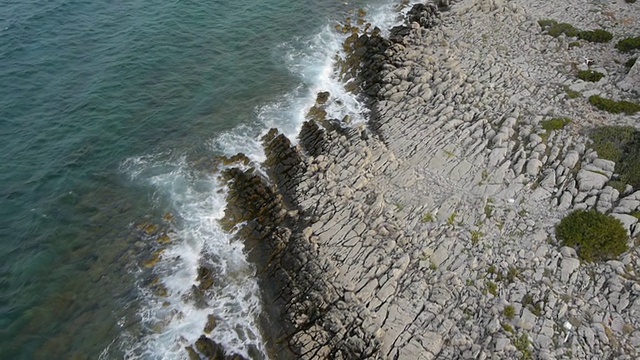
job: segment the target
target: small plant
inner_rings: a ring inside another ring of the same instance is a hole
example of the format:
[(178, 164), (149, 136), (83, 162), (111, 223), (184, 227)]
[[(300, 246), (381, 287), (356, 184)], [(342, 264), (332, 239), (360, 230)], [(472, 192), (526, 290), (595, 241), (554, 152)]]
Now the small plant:
[(637, 60), (637, 57), (633, 57), (635, 58), (630, 58), (629, 60), (624, 63), (625, 67), (629, 68), (633, 67)]
[(490, 174), (488, 170), (487, 169), (483, 169), (481, 175), (482, 181), (486, 181), (489, 178)]
[(566, 93), (568, 98), (571, 99), (582, 97), (582, 95), (580, 92), (572, 90), (568, 87), (565, 87), (565, 93)]
[(444, 152), (447, 158), (450, 159), (451, 159), (455, 157), (455, 153), (449, 150), (444, 150)]
[(404, 208), (404, 204), (401, 203), (401, 202), (397, 202), (393, 205), (395, 205), (397, 211), (402, 211)]
[(600, 260), (604, 261), (616, 258), (621, 254), (628, 250), (627, 241), (628, 238), (626, 230), (620, 221), (611, 216), (600, 213), (594, 210), (587, 211), (583, 210), (578, 210), (565, 217), (556, 227), (556, 237), (566, 246), (574, 247), (581, 259), (591, 262)]
[(434, 221), (434, 217), (432, 213), (428, 212), (430, 213), (425, 213), (422, 218), (422, 222), (425, 223), (429, 223)]
[(447, 222), (447, 224), (450, 226), (455, 226), (456, 222), (457, 213), (455, 211), (448, 217)]
[(471, 232), (471, 241), (473, 245), (477, 245), (479, 241), (482, 237), (483, 235), (480, 231), (474, 230), (472, 231)]
[(639, 111), (640, 111), (640, 105), (631, 102), (625, 101), (616, 101), (609, 99), (603, 98), (597, 95), (593, 95), (589, 97), (589, 101), (592, 105), (601, 110), (616, 114), (624, 113), (628, 115), (632, 115)]
[(496, 284), (490, 281), (487, 281), (486, 286), (487, 291), (491, 294), (496, 297), (498, 296), (498, 289)]
[(515, 307), (511, 305), (509, 305), (504, 308), (503, 314), (506, 318), (510, 320), (514, 318), (515, 316)]
[(582, 80), (585, 81), (592, 82), (596, 82), (603, 78), (605, 75), (599, 72), (591, 70), (582, 70), (584, 71), (579, 71), (577, 77)]
[(540, 122), (544, 130), (549, 131), (556, 130), (560, 130), (564, 128), (564, 127), (572, 122), (572, 120), (568, 118), (554, 118)]
[(515, 332), (512, 326), (508, 323), (502, 323), (501, 325), (504, 331), (513, 334)]
[(615, 48), (622, 52), (632, 52), (633, 50), (640, 49), (640, 35), (639, 37), (629, 38), (624, 39), (619, 41), (615, 46)]
[(580, 47), (583, 45), (578, 41), (573, 41), (568, 44), (569, 49), (576, 47)]
[(605, 43), (610, 41), (614, 37), (611, 33), (602, 29), (598, 29), (591, 31), (582, 31), (578, 33), (578, 38), (586, 41), (598, 43)]
[(527, 334), (522, 334), (521, 336), (516, 339), (514, 345), (518, 351), (520, 351), (522, 355), (520, 359), (523, 360), (529, 360), (533, 359), (533, 356), (530, 347), (530, 342)]
[(487, 218), (491, 218), (493, 215), (494, 209), (495, 207), (492, 199), (488, 199), (487, 202), (484, 207), (484, 212)]
[(522, 301), (522, 305), (531, 311), (531, 313), (532, 313), (537, 316), (541, 316), (543, 311), (542, 307), (539, 302), (535, 302), (533, 298), (534, 297), (529, 294), (527, 294), (523, 297)]
[(509, 283), (513, 283), (515, 280), (520, 278), (521, 276), (519, 269), (518, 269), (514, 267), (510, 267), (506, 277), (506, 279)]
[(487, 268), (487, 273), (493, 275), (497, 273), (497, 269), (495, 265), (490, 265), (488, 269)]
[(625, 2), (631, 4), (636, 2), (636, 0), (625, 0)]

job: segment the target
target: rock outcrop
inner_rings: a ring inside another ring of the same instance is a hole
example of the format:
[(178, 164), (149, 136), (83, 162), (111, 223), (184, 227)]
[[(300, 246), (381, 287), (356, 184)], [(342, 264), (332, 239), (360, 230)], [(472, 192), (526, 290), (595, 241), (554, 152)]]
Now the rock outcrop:
[[(372, 115), (368, 126), (342, 127), (338, 121), (308, 121), (302, 128), (297, 146), (273, 129), (265, 138), (267, 180), (254, 169), (231, 169), (224, 172), (230, 188), (228, 208), (223, 222), (228, 230), (243, 223), (239, 236), (244, 237), (265, 284), (266, 298), (283, 322), (275, 342), (288, 350), (288, 357), (306, 359), (406, 359), (603, 358), (636, 359), (640, 354), (640, 255), (635, 244), (620, 259), (598, 264), (581, 263), (574, 249), (560, 246), (554, 238), (554, 225), (571, 210), (591, 208), (617, 215), (633, 237), (640, 232), (634, 215), (640, 204), (640, 195), (629, 190), (622, 193), (608, 184), (617, 177), (614, 163), (598, 158), (581, 130), (597, 124), (637, 123), (638, 116), (606, 114), (591, 107), (585, 98), (570, 99), (564, 91), (577, 82), (572, 72), (585, 52), (608, 70), (609, 81), (581, 91), (624, 97), (634, 96), (625, 89), (614, 86), (621, 70), (611, 59), (612, 45), (585, 43), (582, 49), (568, 48), (568, 38), (544, 36), (537, 21), (543, 18), (569, 19), (587, 29), (594, 17), (614, 27), (608, 18), (629, 16), (619, 4), (554, 7), (543, 1), (470, 0), (452, 3), (450, 10), (439, 15), (433, 6), (414, 6), (407, 23), (385, 39), (377, 32), (349, 38), (347, 48), (357, 53), (358, 74), (347, 78), (369, 96)], [(570, 117), (575, 121), (561, 129), (545, 130), (542, 122), (556, 116)], [(640, 31), (639, 24), (620, 21), (625, 31)], [(604, 6), (607, 12), (591, 13), (590, 6)]]

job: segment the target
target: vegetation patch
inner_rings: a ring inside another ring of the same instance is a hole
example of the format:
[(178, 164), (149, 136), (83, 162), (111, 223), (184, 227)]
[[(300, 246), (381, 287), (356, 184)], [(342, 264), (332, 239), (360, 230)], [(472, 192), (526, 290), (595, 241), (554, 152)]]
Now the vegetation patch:
[(637, 113), (640, 109), (640, 105), (632, 102), (626, 101), (617, 101), (601, 97), (597, 95), (593, 95), (589, 97), (589, 101), (592, 105), (601, 110), (616, 114), (624, 113), (630, 115)]
[(628, 238), (626, 230), (621, 222), (611, 216), (600, 213), (594, 210), (578, 210), (565, 217), (556, 227), (556, 235), (563, 245), (575, 248), (580, 258), (583, 260), (591, 262), (596, 261), (604, 261), (616, 258), (621, 254), (628, 250), (627, 242)]
[(631, 4), (636, 2), (636, 0), (625, 0), (626, 3), (630, 3)]
[(603, 78), (605, 75), (599, 72), (591, 70), (584, 70), (578, 72), (578, 78), (584, 81), (592, 82), (596, 82)]
[(578, 33), (578, 38), (586, 41), (598, 43), (605, 43), (611, 41), (613, 37), (612, 33), (602, 29), (596, 29), (598, 30), (586, 31), (582, 31)]
[(640, 132), (633, 127), (629, 126), (603, 126), (595, 129), (589, 136), (593, 142), (592, 146), (598, 153), (599, 157), (616, 162), (616, 170), (620, 175), (619, 181), (612, 181), (608, 184), (617, 189), (622, 193), (626, 184), (630, 184), (635, 188), (640, 187)]
[(582, 94), (580, 92), (572, 90), (567, 86), (564, 90), (567, 95), (567, 96), (569, 99), (573, 99), (577, 98), (582, 97)]
[(554, 118), (540, 122), (544, 130), (549, 131), (556, 130), (560, 130), (564, 128), (564, 127), (572, 122), (572, 120), (568, 118)]
[(604, 159), (611, 160), (617, 163), (620, 162), (628, 146), (638, 137), (637, 130), (631, 126), (605, 126), (594, 129), (589, 137), (593, 142), (592, 146), (597, 152), (599, 157)]
[(607, 185), (610, 186), (615, 189), (621, 194), (623, 194), (625, 191), (626, 187), (626, 183), (622, 181), (616, 180), (611, 180), (613, 181), (609, 181)]
[(548, 19), (546, 20), (542, 20), (538, 21), (538, 23), (544, 32), (545, 31), (549, 36), (558, 37), (563, 34), (568, 37), (576, 37), (581, 32), (570, 24), (566, 23), (559, 23), (554, 20)]
[(423, 215), (422, 220), (423, 223), (429, 223), (434, 221), (434, 217), (432, 213), (428, 212)]
[(527, 334), (523, 334), (515, 340), (514, 345), (519, 352), (521, 352), (522, 355), (520, 359), (523, 360), (529, 360), (533, 359), (533, 355), (531, 349), (531, 345)]
[(625, 62), (625, 67), (629, 68), (633, 67), (637, 60), (637, 57), (634, 57)]
[(636, 37), (630, 38), (628, 38), (620, 40), (615, 46), (615, 48), (622, 52), (631, 52), (637, 49), (640, 49), (640, 36)]
[(514, 318), (515, 316), (515, 307), (511, 305), (509, 305), (505, 307), (503, 313), (506, 318), (510, 320)]
[(496, 284), (490, 281), (489, 280), (486, 284), (486, 288), (489, 293), (496, 297), (498, 296), (498, 289)]

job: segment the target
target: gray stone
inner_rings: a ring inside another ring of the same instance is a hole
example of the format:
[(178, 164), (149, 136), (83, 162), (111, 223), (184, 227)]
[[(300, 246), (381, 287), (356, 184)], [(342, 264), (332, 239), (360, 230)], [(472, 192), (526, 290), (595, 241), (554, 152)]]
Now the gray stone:
[(633, 227), (638, 221), (638, 220), (635, 216), (624, 214), (623, 214), (614, 213), (610, 215), (612, 216), (620, 221), (627, 230), (629, 234), (631, 234), (633, 229)]
[(589, 191), (593, 189), (602, 189), (608, 180), (608, 177), (602, 174), (596, 173), (582, 169), (578, 172), (577, 179), (580, 191)]
[(580, 264), (579, 260), (575, 258), (563, 258), (561, 264), (561, 279), (564, 283), (568, 282), (571, 275), (575, 270), (579, 268)]
[(579, 155), (577, 151), (573, 150), (572, 150), (567, 153), (562, 163), (562, 166), (567, 167), (565, 168), (572, 169), (576, 165), (579, 160)]
[(526, 169), (527, 174), (531, 176), (535, 176), (539, 173), (540, 169), (543, 164), (540, 160), (533, 158), (535, 159), (531, 159), (527, 162)]
[(614, 161), (598, 158), (593, 161), (593, 165), (607, 172), (614, 172), (615, 170), (615, 163)]
[(526, 308), (522, 309), (522, 314), (518, 323), (518, 326), (525, 330), (529, 331), (532, 330), (535, 324), (536, 320), (536, 316), (532, 313)]

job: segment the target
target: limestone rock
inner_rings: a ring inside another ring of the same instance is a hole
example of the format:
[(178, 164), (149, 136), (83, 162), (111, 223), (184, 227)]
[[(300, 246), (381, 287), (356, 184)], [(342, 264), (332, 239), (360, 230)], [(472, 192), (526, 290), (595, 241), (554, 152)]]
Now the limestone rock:
[(589, 171), (582, 169), (578, 173), (576, 177), (579, 187), (580, 191), (589, 191), (593, 189), (602, 189), (608, 180), (607, 176), (602, 174)]

